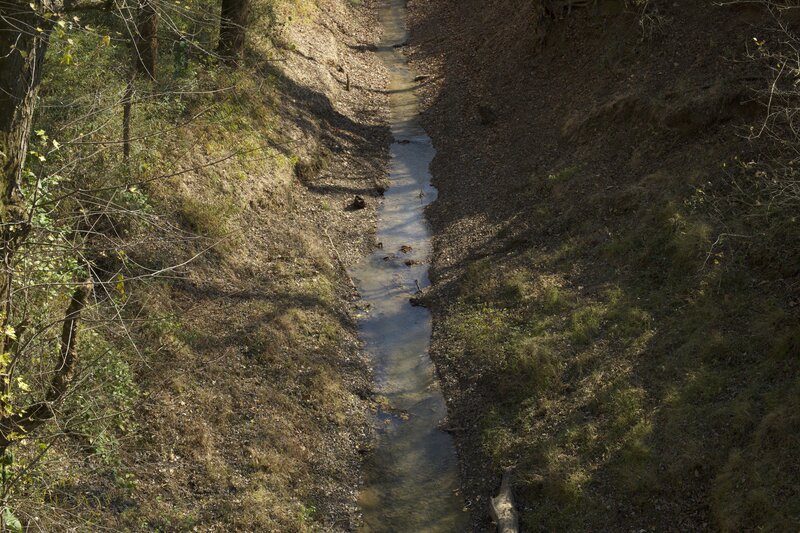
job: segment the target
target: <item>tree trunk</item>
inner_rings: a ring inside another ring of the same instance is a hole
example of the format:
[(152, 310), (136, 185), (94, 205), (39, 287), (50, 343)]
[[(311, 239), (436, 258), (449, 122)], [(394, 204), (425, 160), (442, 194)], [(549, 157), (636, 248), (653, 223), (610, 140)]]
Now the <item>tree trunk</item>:
[[(38, 90), (50, 26), (46, 20), (34, 14), (27, 2), (15, 2), (12, 7), (0, 8), (0, 218), (3, 224), (19, 221), (24, 214), (20, 184), (28, 148), (36, 97)], [(37, 27), (45, 29), (40, 32), (33, 31)]]
[(134, 91), (134, 82), (132, 74), (127, 83), (123, 99), (123, 120), (122, 125), (123, 147), (123, 158), (126, 163), (129, 159), (130, 155), (130, 134), (131, 124), (132, 102)]
[(78, 328), (82, 313), (86, 306), (93, 289), (92, 281), (86, 281), (76, 288), (68, 306), (63, 323), (58, 362), (53, 371), (51, 381), (42, 401), (33, 404), (16, 413), (0, 417), (0, 456), (4, 455), (6, 450), (15, 439), (28, 434), (41, 424), (54, 416), (54, 406), (62, 400), (72, 381), (78, 362), (77, 342), (78, 338)]
[(134, 60), (137, 72), (146, 76), (153, 80), (156, 80), (156, 67), (158, 55), (158, 41), (157, 34), (159, 21), (159, 17), (157, 9), (157, 0), (140, 0), (138, 9), (136, 25), (137, 33), (134, 43)]
[(249, 0), (222, 0), (219, 43), (217, 50), (220, 55), (229, 59), (238, 59), (243, 55), (247, 21), (249, 13)]
[[(28, 149), (36, 101), (49, 34), (52, 24), (39, 14), (49, 11), (49, 4), (38, 1), (33, 4), (34, 9), (26, 2), (16, 1), (0, 6), (0, 225), (0, 318), (3, 331), (11, 318), (10, 296), (12, 276), (12, 259), (15, 251), (27, 235), (29, 228), (21, 185)], [(5, 352), (7, 340), (5, 335), (0, 335), (0, 354)]]

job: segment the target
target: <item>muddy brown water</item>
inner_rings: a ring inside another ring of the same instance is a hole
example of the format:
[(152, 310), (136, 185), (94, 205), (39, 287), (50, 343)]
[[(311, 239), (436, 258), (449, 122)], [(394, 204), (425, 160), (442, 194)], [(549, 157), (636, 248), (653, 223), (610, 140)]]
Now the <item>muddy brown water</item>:
[(377, 49), (389, 72), (390, 119), (394, 142), (391, 147), (390, 184), (378, 213), (377, 237), (383, 246), (350, 271), (368, 309), (359, 319), (360, 336), (373, 359), (378, 390), (384, 403), (375, 420), (379, 439), (365, 464), (365, 483), (359, 499), (364, 519), (361, 533), (405, 532), (428, 533), (465, 531), (469, 527), (463, 501), (459, 494), (458, 462), (451, 436), (439, 428), (446, 414), (446, 406), (428, 353), (431, 333), (431, 317), (428, 310), (410, 305), (410, 297), (429, 284), (427, 263), (430, 252), (430, 229), (424, 216), (424, 207), (436, 199), (436, 191), (430, 184), (429, 166), (435, 154), (431, 140), (418, 123), (418, 101), (414, 92), (415, 76), (402, 53), (395, 46), (407, 40), (405, 0), (384, 0), (379, 10), (385, 36)]

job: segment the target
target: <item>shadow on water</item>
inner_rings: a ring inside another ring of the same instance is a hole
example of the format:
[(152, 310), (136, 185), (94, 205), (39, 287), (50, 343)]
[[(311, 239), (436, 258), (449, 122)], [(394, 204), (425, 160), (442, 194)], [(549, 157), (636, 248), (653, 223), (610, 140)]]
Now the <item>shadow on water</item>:
[(419, 288), (429, 285), (427, 263), (430, 253), (430, 230), (424, 216), (424, 207), (436, 198), (436, 191), (430, 184), (429, 166), (435, 155), (431, 140), (417, 122), (418, 102), (413, 90), (415, 82), (406, 60), (394, 45), (405, 42), (407, 38), (405, 23), (405, 0), (385, 0), (379, 12), (385, 31), (384, 40), (377, 49), (390, 74), (390, 84), (387, 91), (390, 97), (391, 128), (395, 143), (391, 146), (390, 186), (379, 212), (378, 239), (384, 246), (351, 270), (351, 274), (370, 310), (359, 322), (360, 335), (374, 360), (378, 390), (387, 402), (375, 420), (379, 436), (377, 444), (366, 465), (366, 483), (359, 497), (364, 517), (362, 532), (449, 532), (466, 530), (468, 524), (463, 501), (458, 494), (459, 485), (457, 457), (451, 436), (438, 428), (446, 415), (446, 406), (428, 354), (432, 319), (428, 310), (411, 306), (409, 299)]

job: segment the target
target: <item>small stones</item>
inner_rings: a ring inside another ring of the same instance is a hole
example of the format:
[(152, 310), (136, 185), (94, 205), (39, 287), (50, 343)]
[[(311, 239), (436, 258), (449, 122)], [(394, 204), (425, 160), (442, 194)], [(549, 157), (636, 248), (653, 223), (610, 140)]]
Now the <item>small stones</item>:
[(409, 303), (414, 307), (427, 307), (427, 297), (428, 295), (427, 291), (419, 290), (409, 299)]
[(348, 207), (349, 210), (360, 210), (366, 208), (367, 204), (365, 199), (362, 196), (356, 195), (353, 200)]
[(404, 254), (412, 253), (413, 249), (410, 245), (402, 245), (400, 248), (400, 253), (401, 251)]

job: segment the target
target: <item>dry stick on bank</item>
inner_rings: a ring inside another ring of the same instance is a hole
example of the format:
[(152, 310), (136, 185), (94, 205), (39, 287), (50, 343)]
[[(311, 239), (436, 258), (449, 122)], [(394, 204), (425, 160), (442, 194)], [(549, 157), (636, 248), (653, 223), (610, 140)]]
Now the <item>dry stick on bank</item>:
[(347, 269), (345, 264), (340, 255), (326, 228), (323, 228), (324, 233), (328, 240), (333, 250), (339, 264), (342, 270), (346, 276), (352, 288), (356, 294), (359, 292), (354, 282)]
[(507, 469), (503, 475), (499, 495), (490, 499), (490, 510), (492, 518), (496, 525), (498, 533), (518, 533), (519, 529), (518, 522), (518, 516), (514, 506), (513, 495), (511, 487), (511, 469)]

